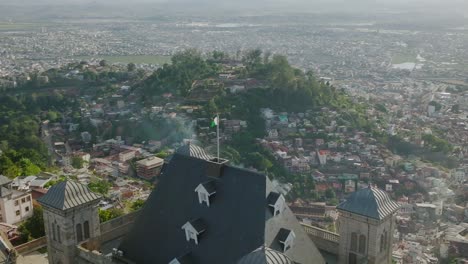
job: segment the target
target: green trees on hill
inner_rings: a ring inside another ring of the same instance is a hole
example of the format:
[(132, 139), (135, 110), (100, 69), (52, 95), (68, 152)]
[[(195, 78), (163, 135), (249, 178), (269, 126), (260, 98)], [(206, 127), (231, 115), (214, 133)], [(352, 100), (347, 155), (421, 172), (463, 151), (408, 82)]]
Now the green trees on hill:
[(171, 60), (172, 64), (166, 64), (161, 68), (154, 72), (148, 79), (144, 81), (144, 91), (146, 95), (160, 95), (166, 92), (170, 92), (175, 94), (184, 96), (187, 95), (194, 80), (203, 79), (211, 76), (215, 76), (218, 71), (216, 64), (209, 62), (203, 58), (200, 52), (191, 49), (174, 55)]
[(252, 152), (247, 155), (246, 163), (247, 162), (246, 166), (252, 166), (257, 168), (258, 170), (263, 171), (268, 171), (273, 165), (273, 163), (266, 157), (260, 153), (258, 152)]
[(263, 66), (262, 61), (262, 51), (259, 49), (254, 49), (256, 50), (251, 50), (249, 51), (243, 56), (242, 61), (245, 66), (247, 70), (250, 74), (256, 74), (262, 71)]
[(141, 209), (144, 205), (145, 201), (140, 199), (138, 199), (136, 200), (132, 203), (130, 207), (131, 211), (136, 211)]
[(0, 156), (0, 173), (8, 177), (13, 178), (20, 176), (37, 175), (40, 171), (46, 167), (46, 162), (43, 156), (40, 155), (37, 151), (30, 149), (21, 149), (18, 151), (11, 149), (9, 149)]
[(53, 121), (59, 120), (59, 113), (70, 107), (76, 106), (76, 102), (72, 101), (58, 92), (54, 92), (47, 94), (40, 94), (32, 93), (27, 95), (9, 96), (0, 96), (0, 150), (4, 153), (0, 155), (0, 174), (13, 178), (22, 175), (32, 175), (36, 174), (48, 166), (48, 150), (40, 137), (41, 127), (40, 121), (50, 119)]
[(95, 180), (97, 181), (90, 182), (88, 185), (89, 189), (94, 192), (103, 195), (107, 195), (111, 187), (111, 184), (108, 182), (104, 180)]
[(123, 210), (122, 209), (114, 208), (110, 208), (112, 209), (104, 210), (99, 209), (99, 215), (100, 221), (101, 223), (106, 222), (108, 221), (124, 215), (125, 214)]
[(71, 163), (72, 167), (76, 169), (79, 169), (83, 168), (84, 162), (84, 161), (81, 157), (75, 156), (73, 158), (72, 156)]
[(56, 180), (52, 180), (46, 183), (44, 187), (45, 188), (47, 189), (59, 183), (67, 180), (67, 177), (62, 175), (63, 176), (61, 176), (57, 179)]
[(350, 101), (349, 98), (329, 84), (317, 81), (313, 73), (309, 71), (305, 73), (298, 69), (291, 66), (285, 56), (279, 55), (275, 55), (270, 59), (269, 53), (265, 54), (265, 58), (262, 60), (262, 52), (258, 50), (254, 50), (246, 53), (243, 59), (247, 69), (246, 76), (267, 82), (268, 89), (259, 92), (261, 100), (260, 102), (265, 107), (269, 107), (278, 110), (300, 112), (311, 109), (316, 109), (323, 106), (333, 107), (339, 109), (345, 109), (352, 108), (355, 104)]
[(422, 136), (423, 141), (424, 139), (425, 145), (426, 147), (435, 152), (440, 152), (447, 153), (452, 151), (453, 150), (453, 146), (448, 142), (431, 134), (426, 134)]
[[(326, 83), (317, 81), (312, 72), (305, 72), (291, 66), (285, 56), (277, 55), (272, 55), (268, 52), (264, 53), (258, 49), (245, 52), (242, 61), (245, 67), (236, 69), (240, 78), (254, 78), (263, 85), (264, 90), (252, 92), (254, 94), (248, 94), (260, 99), (256, 104), (280, 110), (293, 111), (297, 112), (329, 105), (334, 108), (348, 110), (355, 105), (343, 93)], [(227, 55), (221, 52), (214, 52), (208, 56), (204, 56), (196, 50), (188, 50), (175, 54), (172, 58), (172, 64), (167, 64), (156, 71), (142, 83), (142, 91), (145, 95), (145, 99), (149, 98), (148, 95), (159, 95), (168, 92), (185, 97), (189, 92), (194, 81), (217, 76), (221, 71), (220, 61), (228, 59)], [(221, 102), (224, 96), (221, 92), (213, 100), (209, 101), (210, 112), (224, 110)], [(232, 95), (225, 95), (230, 99), (235, 100)]]
[(320, 197), (319, 196), (315, 189), (316, 189), (316, 187), (314, 179), (309, 175), (294, 174), (289, 176), (287, 180), (293, 184), (291, 193), (289, 194), (292, 199), (296, 199), (296, 198), (316, 200)]
[(45, 236), (45, 232), (43, 216), (43, 211), (42, 207), (36, 205), (33, 209), (33, 213), (32, 217), (28, 219), (19, 226), (18, 231), (20, 232), (21, 236), (20, 236), (22, 241), (25, 242)]
[[(255, 139), (265, 136), (265, 123), (260, 114), (260, 108), (271, 108), (276, 111), (297, 112), (304, 112), (308, 110), (319, 110), (324, 106), (346, 114), (346, 120), (352, 128), (370, 130), (371, 125), (366, 117), (365, 107), (352, 102), (343, 91), (339, 91), (327, 83), (319, 82), (312, 72), (304, 72), (290, 65), (286, 57), (279, 55), (272, 55), (268, 52), (264, 53), (258, 49), (245, 52), (242, 58), (243, 67), (233, 68), (239, 78), (253, 80), (252, 86), (258, 85), (258, 89), (249, 89), (243, 93), (233, 94), (221, 91), (205, 103), (203, 109), (207, 115), (219, 112), (228, 119), (235, 119), (246, 120), (248, 124), (248, 131), (234, 135), (232, 140), (222, 151), (237, 163), (266, 172), (272, 177), (282, 177), (286, 180), (288, 174), (267, 151), (257, 144)], [(173, 55), (172, 65), (166, 65), (157, 71), (143, 83), (143, 90), (144, 98), (148, 98), (148, 95), (160, 95), (166, 92), (170, 92), (183, 97), (189, 93), (193, 81), (214, 77), (218, 75), (222, 66), (218, 63), (229, 59), (227, 55), (221, 52), (215, 52), (205, 56), (194, 50), (190, 50)], [(315, 195), (303, 190), (309, 196)]]

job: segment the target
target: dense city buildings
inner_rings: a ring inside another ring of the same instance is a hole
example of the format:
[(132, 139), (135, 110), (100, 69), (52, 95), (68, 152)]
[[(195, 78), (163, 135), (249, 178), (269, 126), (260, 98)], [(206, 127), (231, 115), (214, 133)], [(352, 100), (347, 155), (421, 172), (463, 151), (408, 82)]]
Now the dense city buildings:
[[(448, 12), (425, 13), (431, 4), (411, 9), (392, 10), (389, 6), (366, 14), (371, 1), (355, 6), (360, 12), (319, 12), (313, 0), (314, 11), (290, 12), (286, 5), (274, 13), (266, 4), (254, 12), (255, 0), (240, 13), (242, 2), (221, 11), (203, 1), (195, 4), (197, 12), (188, 12), (190, 5), (164, 4), (158, 11), (149, 4), (137, 12), (141, 2), (122, 10), (121, 4), (88, 3), (58, 6), (43, 2), (14, 9), (22, 4), (12, 3), (0, 6), (0, 116), (0, 259), (7, 263), (203, 263), (270, 263), (407, 264), (464, 263), (468, 258), (468, 80), (467, 21), (462, 9)], [(27, 11), (44, 6), (39, 13)]]
[(150, 157), (145, 159), (137, 161), (137, 175), (142, 178), (150, 180), (158, 175), (165, 161), (161, 159), (156, 157)]

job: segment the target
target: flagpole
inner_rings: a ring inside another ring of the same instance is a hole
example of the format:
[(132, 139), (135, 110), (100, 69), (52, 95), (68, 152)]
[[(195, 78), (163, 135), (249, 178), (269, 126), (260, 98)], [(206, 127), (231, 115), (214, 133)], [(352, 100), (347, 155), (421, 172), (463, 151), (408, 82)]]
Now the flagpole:
[(219, 114), (217, 114), (217, 119), (218, 123), (216, 127), (217, 127), (217, 161), (219, 164), (220, 160), (220, 144), (219, 131), (219, 127), (220, 123)]

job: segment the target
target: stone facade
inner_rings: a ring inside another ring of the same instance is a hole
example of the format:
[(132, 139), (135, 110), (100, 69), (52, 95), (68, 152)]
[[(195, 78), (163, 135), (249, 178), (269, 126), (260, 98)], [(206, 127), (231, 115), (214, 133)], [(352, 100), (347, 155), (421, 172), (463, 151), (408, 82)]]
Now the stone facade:
[(100, 234), (100, 225), (98, 211), (98, 207), (101, 197), (93, 193), (85, 186), (79, 183), (71, 181), (67, 181), (56, 184), (46, 194), (37, 200), (43, 207), (43, 214), (45, 230), (47, 241), (49, 264), (70, 264), (77, 263), (76, 259), (77, 253), (77, 245), (81, 243), (87, 242), (92, 244)]
[(71, 264), (76, 263), (75, 258), (77, 254), (77, 245), (82, 242), (89, 241), (92, 239), (100, 236), (100, 224), (99, 222), (97, 202), (85, 204), (66, 211), (59, 210), (52, 208), (44, 207), (44, 222), (47, 240), (49, 263), (54, 264)]
[[(380, 220), (362, 216), (348, 212), (341, 211), (338, 220), (340, 238), (339, 245), (339, 263), (342, 264), (365, 263), (372, 264), (387, 264), (391, 263), (391, 252), (392, 238), (395, 222), (395, 218), (394, 214), (387, 217), (387, 218)], [(353, 260), (353, 255), (356, 255), (356, 261)]]

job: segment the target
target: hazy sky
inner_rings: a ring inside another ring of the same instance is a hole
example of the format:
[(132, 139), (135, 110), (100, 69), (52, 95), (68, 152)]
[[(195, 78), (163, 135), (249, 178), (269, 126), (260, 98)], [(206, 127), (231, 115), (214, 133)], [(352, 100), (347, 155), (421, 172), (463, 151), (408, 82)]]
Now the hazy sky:
[[(123, 12), (125, 9), (121, 5), (127, 5), (128, 11), (132, 10), (134, 14), (140, 14), (146, 17), (148, 9), (169, 10), (184, 13), (196, 13), (200, 12), (217, 14), (217, 10), (227, 14), (231, 13), (234, 14), (239, 12), (257, 14), (267, 13), (302, 12), (306, 13), (313, 12), (365, 12), (369, 14), (378, 11), (397, 11), (402, 12), (409, 11), (437, 15), (442, 13), (451, 15), (452, 12), (463, 15), (468, 18), (468, 0), (0, 0), (0, 14), (13, 15), (8, 9), (14, 6), (16, 12), (20, 12), (23, 8), (32, 14), (36, 11), (37, 7), (46, 5), (59, 6), (63, 9), (77, 5), (88, 9), (97, 6), (103, 8), (94, 10), (100, 14), (105, 15), (107, 9), (110, 15), (118, 9)], [(40, 11), (48, 14), (67, 15), (66, 12), (62, 14), (58, 14), (57, 8), (48, 10), (44, 8)], [(71, 13), (74, 8), (68, 8)]]
[(462, 5), (467, 6), (467, 0), (18, 0), (0, 0), (0, 4), (13, 4), (18, 5), (35, 3), (40, 4), (46, 3), (49, 4), (78, 4), (101, 3), (113, 3), (117, 2), (124, 3), (128, 3), (132, 4), (137, 2), (144, 3), (179, 2), (185, 2), (195, 4), (201, 2), (215, 2), (220, 4), (224, 3), (228, 3), (230, 4), (242, 2), (249, 3), (279, 3), (292, 4), (290, 3), (299, 4), (318, 4), (337, 3), (349, 5), (366, 3), (364, 4), (391, 5), (409, 5), (420, 4), (424, 5), (431, 4), (435, 4), (441, 6)]

